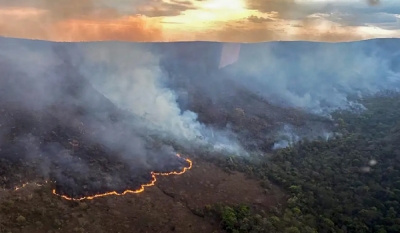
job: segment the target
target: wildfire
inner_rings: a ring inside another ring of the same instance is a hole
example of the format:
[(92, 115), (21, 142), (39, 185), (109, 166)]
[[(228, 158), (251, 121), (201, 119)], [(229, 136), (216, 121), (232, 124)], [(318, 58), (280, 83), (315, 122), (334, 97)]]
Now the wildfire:
[[(28, 182), (26, 183), (25, 183), (19, 186), (14, 187), (14, 191), (20, 190), (21, 189), (25, 187), (30, 184), (33, 184), (29, 182)], [(34, 185), (39, 186), (43, 186), (44, 184), (37, 183), (33, 183)], [(46, 184), (49, 182), (47, 181), (43, 182)]]
[[(152, 180), (147, 184), (143, 184), (139, 189), (135, 190), (125, 190), (124, 192), (120, 193), (114, 191), (98, 194), (93, 195), (80, 198), (73, 198), (66, 195), (62, 195), (57, 193), (55, 189), (52, 190), (52, 193), (62, 198), (67, 200), (74, 201), (91, 200), (95, 198), (114, 195), (120, 196), (128, 194), (135, 194), (143, 192), (145, 189), (145, 187), (149, 187), (155, 185), (156, 181), (157, 181), (156, 176), (157, 176), (180, 175), (185, 173), (186, 171), (191, 169), (193, 164), (193, 163), (190, 159), (184, 158), (188, 163), (189, 165), (188, 167), (184, 167), (181, 171), (177, 172), (173, 171), (175, 172), (161, 173), (151, 172)], [(25, 183), (22, 185), (14, 188), (14, 191), (16, 191), (23, 188), (29, 184), (31, 183)], [(33, 183), (38, 186), (43, 186), (43, 184), (37, 183)], [(178, 154), (177, 155), (178, 157), (182, 157)], [(45, 181), (46, 184), (49, 181)]]

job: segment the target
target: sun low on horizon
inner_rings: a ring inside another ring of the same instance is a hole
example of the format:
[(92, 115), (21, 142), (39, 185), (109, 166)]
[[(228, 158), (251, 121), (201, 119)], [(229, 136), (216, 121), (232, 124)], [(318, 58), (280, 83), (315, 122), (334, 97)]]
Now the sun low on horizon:
[(117, 0), (113, 1), (99, 0), (61, 0), (57, 1), (45, 0), (18, 0), (12, 1), (0, 0), (0, 36), (57, 41), (105, 41), (109, 40), (130, 41), (199, 41), (253, 42), (281, 40), (301, 40), (334, 42), (378, 38), (400, 38), (400, 13), (400, 2), (392, 0), (371, 3), (371, 1), (359, 0), (338, 1), (328, 0), (174, 0)]

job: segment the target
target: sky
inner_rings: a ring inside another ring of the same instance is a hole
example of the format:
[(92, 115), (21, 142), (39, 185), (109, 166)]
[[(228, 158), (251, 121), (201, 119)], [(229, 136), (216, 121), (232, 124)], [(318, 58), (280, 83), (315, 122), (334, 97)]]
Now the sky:
[(98, 41), (111, 40), (147, 42), (154, 41), (192, 41), (196, 40), (232, 42), (254, 42), (284, 40), (300, 40), (333, 42), (358, 40), (374, 38), (400, 38), (400, 0), (241, 0), (10, 0), (0, 0), (0, 36), (58, 41)]

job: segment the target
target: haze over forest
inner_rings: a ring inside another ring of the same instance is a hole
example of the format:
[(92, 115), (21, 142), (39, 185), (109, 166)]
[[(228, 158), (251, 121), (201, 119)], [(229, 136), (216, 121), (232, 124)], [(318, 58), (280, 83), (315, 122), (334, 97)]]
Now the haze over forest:
[[(243, 131), (239, 132), (230, 121), (211, 126), (201, 121), (202, 113), (195, 111), (196, 102), (210, 101), (218, 106), (227, 103), (241, 102), (246, 103), (242, 106), (244, 113), (259, 117), (265, 116), (278, 122), (274, 127), (280, 126), (286, 132), (289, 128), (293, 128), (294, 121), (282, 122), (285, 108), (296, 109), (302, 114), (311, 114), (328, 120), (332, 111), (343, 108), (358, 111), (365, 108), (356, 99), (388, 90), (396, 91), (399, 87), (400, 52), (395, 49), (400, 43), (398, 39), (380, 39), (355, 42), (333, 44), (310, 42), (270, 42), (250, 44), (227, 44), (215, 42), (137, 43), (115, 42), (61, 43), (5, 38), (1, 38), (1, 58), (16, 72), (22, 72), (34, 82), (21, 82), (31, 94), (27, 106), (44, 105), (39, 107), (45, 107), (54, 103), (56, 95), (62, 97), (58, 91), (56, 81), (44, 77), (52, 75), (66, 77), (72, 76), (72, 72), (85, 80), (114, 104), (138, 117), (138, 124), (161, 135), (174, 138), (178, 141), (195, 141), (203, 145), (211, 143), (213, 147), (226, 150), (232, 153), (247, 153), (239, 141)], [(329, 127), (314, 123), (306, 126), (318, 136), (329, 135), (330, 131)], [(247, 93), (267, 101), (271, 105), (260, 108), (254, 100), (248, 101), (240, 97), (240, 93)], [(69, 69), (53, 70), (63, 64), (68, 64)], [(265, 126), (265, 138), (268, 134), (267, 129), (272, 130)], [(83, 88), (82, 97), (88, 96)], [(86, 104), (92, 105), (90, 97)]]
[[(10, 215), (0, 215), (0, 232), (28, 232), (38, 229), (42, 232), (111, 232), (117, 230), (123, 232), (183, 232), (238, 232), (242, 233), (359, 232), (395, 233), (400, 231), (399, 140), (400, 39), (390, 38), (338, 43), (295, 41), (251, 43), (194, 42), (148, 42), (144, 43), (112, 41), (92, 42), (93, 39), (138, 41), (148, 37), (121, 38), (122, 33), (110, 38), (114, 31), (82, 39), (87, 42), (54, 42), (31, 39), (45, 38), (58, 41), (63, 39), (53, 37), (59, 28), (51, 33), (32, 36), (27, 30), (26, 39), (0, 37), (0, 185), (0, 208)], [(58, 25), (74, 22), (76, 15), (65, 14), (66, 18), (59, 18)], [(0, 29), (12, 34), (16, 28), (0, 23)], [(18, 0), (10, 14), (20, 14)], [(292, 16), (293, 11), (284, 10), (280, 16)], [(391, 33), (397, 33), (396, 27), (386, 25)], [(48, 17), (49, 8), (38, 15)], [(258, 21), (262, 19), (252, 17), (247, 20)], [(31, 16), (39, 9), (29, 10)]]

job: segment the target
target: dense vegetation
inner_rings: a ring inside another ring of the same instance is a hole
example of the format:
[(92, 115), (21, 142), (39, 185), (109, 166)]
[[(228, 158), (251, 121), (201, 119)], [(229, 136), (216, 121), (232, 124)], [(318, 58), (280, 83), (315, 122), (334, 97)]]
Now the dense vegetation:
[(263, 185), (268, 186), (267, 179), (282, 187), (290, 194), (287, 203), (284, 207), (273, 210), (265, 214), (256, 212), (245, 206), (209, 206), (204, 209), (205, 216), (211, 216), (220, 220), (221, 226), (229, 232), (306, 232), (338, 233), (353, 232), (361, 233), (366, 232), (391, 233), (400, 232), (400, 100), (400, 95), (390, 94), (364, 99), (363, 103), (368, 110), (360, 114), (356, 114), (345, 111), (335, 113), (334, 117), (338, 124), (337, 131), (342, 134), (327, 141), (303, 141), (292, 147), (277, 151), (272, 158), (255, 163), (238, 158), (229, 158), (223, 161), (217, 161), (222, 165), (231, 169), (241, 170), (264, 180)]

